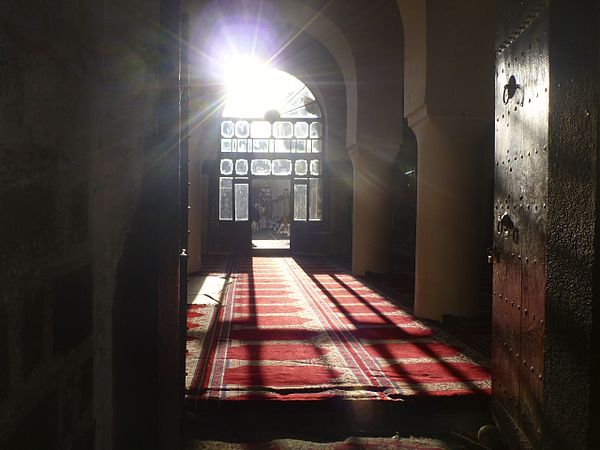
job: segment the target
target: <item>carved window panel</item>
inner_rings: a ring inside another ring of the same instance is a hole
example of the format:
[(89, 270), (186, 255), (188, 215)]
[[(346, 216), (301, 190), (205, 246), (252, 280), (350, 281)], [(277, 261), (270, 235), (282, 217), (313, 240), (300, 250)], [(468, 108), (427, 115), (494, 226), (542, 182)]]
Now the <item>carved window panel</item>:
[(245, 121), (241, 120), (236, 122), (235, 131), (236, 137), (241, 138), (248, 138), (249, 136), (249, 125), (248, 121)]
[(233, 220), (233, 178), (227, 177), (221, 177), (219, 185), (219, 220)]
[(267, 159), (256, 159), (251, 162), (251, 175), (265, 176), (271, 174), (271, 161)]
[(243, 176), (248, 174), (248, 160), (244, 159), (238, 159), (237, 161), (236, 159), (235, 167), (236, 175), (240, 175)]
[(294, 184), (294, 221), (307, 221), (307, 184)]
[(235, 221), (247, 221), (249, 217), (249, 183), (235, 183)]
[(231, 159), (221, 159), (220, 166), (220, 171), (221, 175), (232, 175), (233, 173), (233, 160)]

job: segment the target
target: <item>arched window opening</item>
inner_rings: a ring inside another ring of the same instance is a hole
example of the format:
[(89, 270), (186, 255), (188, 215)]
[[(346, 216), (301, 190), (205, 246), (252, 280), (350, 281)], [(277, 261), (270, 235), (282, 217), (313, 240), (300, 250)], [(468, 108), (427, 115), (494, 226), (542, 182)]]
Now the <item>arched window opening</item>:
[[(322, 207), (324, 138), (324, 128), (321, 111), (314, 95), (303, 82), (286, 72), (249, 62), (245, 70), (237, 70), (227, 81), (227, 97), (220, 126), (219, 198), (219, 220), (224, 221), (247, 221), (258, 222), (258, 227), (275, 227), (277, 223), (286, 225), (292, 222), (322, 221), (323, 214)], [(264, 185), (268, 179), (281, 193), (276, 200)], [(252, 198), (259, 187), (261, 199)]]

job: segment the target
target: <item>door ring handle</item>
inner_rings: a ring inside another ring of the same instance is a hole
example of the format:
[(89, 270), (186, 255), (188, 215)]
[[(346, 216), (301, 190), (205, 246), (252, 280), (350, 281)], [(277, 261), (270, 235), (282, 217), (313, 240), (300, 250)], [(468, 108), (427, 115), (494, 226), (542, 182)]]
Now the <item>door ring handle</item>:
[(516, 92), (521, 87), (518, 83), (517, 85), (516, 79), (514, 75), (510, 75), (508, 82), (504, 87), (503, 94), (503, 102), (505, 105), (508, 104), (509, 100), (514, 97), (514, 96)]

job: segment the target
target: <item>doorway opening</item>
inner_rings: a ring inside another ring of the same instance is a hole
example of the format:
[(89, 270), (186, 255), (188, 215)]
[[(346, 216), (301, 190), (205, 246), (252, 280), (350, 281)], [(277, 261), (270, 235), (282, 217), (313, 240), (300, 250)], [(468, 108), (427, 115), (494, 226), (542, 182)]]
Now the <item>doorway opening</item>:
[(252, 249), (257, 250), (288, 250), (290, 246), (291, 220), (292, 215), (291, 179), (281, 179), (269, 178), (267, 179), (253, 179), (251, 185), (251, 201), (250, 215), (252, 234)]
[(214, 197), (218, 202), (218, 224), (214, 227), (221, 233), (213, 245), (230, 248), (233, 253), (245, 253), (249, 250), (281, 250), (302, 251), (302, 244), (309, 241), (308, 235), (323, 223), (323, 191), (324, 127), (322, 113), (315, 96), (303, 82), (288, 73), (243, 59), (244, 65), (227, 82), (227, 96), (220, 124), (220, 149), (216, 175), (218, 191)]

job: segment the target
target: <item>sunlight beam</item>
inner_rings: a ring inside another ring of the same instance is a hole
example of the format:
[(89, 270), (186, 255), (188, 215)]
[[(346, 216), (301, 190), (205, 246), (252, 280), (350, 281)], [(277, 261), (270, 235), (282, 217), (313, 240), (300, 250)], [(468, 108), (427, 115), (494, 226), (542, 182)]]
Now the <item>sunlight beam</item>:
[[(284, 115), (291, 112), (305, 113), (310, 117), (319, 117), (318, 105), (314, 114), (308, 107), (305, 112), (300, 110), (308, 105), (316, 104), (316, 100), (312, 94), (301, 81), (286, 72), (275, 69), (251, 56), (233, 56), (224, 63), (224, 78), (226, 102), (223, 117), (263, 118), (267, 111), (275, 110)], [(299, 95), (304, 91), (303, 97)]]

